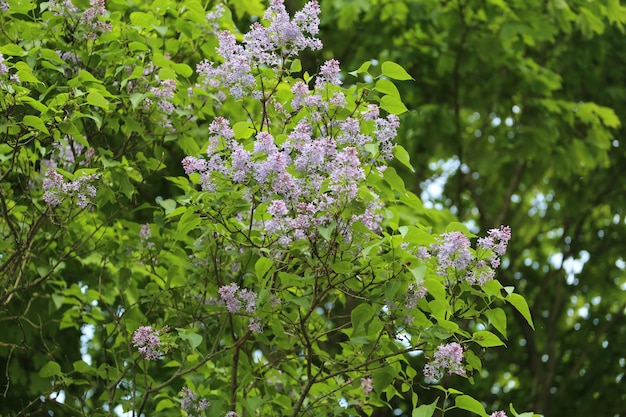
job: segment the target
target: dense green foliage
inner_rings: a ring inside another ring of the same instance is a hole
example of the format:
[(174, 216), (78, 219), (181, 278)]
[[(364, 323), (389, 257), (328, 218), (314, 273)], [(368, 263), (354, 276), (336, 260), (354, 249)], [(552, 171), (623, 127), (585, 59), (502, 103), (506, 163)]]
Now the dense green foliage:
[[(215, 4), (196, 1), (106, 2), (59, 3), (0, 0), (0, 123), (0, 351), (0, 415), (182, 415), (311, 415), (488, 415), (499, 408), (516, 415), (510, 403), (548, 415), (619, 415), (626, 396), (619, 386), (624, 367), (624, 263), (621, 241), (625, 190), (618, 179), (624, 164), (620, 137), (626, 81), (620, 64), (626, 9), (616, 1), (320, 1), (324, 50), (283, 55), (277, 67), (257, 61), (247, 96), (226, 99), (195, 67), (205, 59), (221, 63), (217, 30), (231, 30), (239, 41), (268, 6), (260, 1), (229, 1), (221, 18), (206, 19)], [(264, 134), (270, 134), (278, 146), (292, 145), (291, 158), (305, 153), (292, 140), (301, 122), (313, 121), (310, 137), (340, 139), (345, 132), (342, 122), (353, 117), (367, 140), (355, 147), (338, 143), (322, 167), (301, 171), (294, 162), (286, 171), (302, 193), (295, 197), (278, 187), (278, 174), (259, 180), (260, 166), (276, 153), (255, 150)], [(465, 271), (481, 271), (493, 253), (480, 247), (480, 239), (502, 224), (510, 225), (514, 233), (497, 279), (478, 286)], [(463, 367), (431, 384), (423, 365), (436, 363), (438, 348), (453, 341), (463, 345)], [(474, 242), (469, 266), (442, 268), (442, 242), (465, 235)], [(235, 141), (252, 156), (244, 181), (238, 177), (231, 138), (212, 124), (219, 115), (229, 120)], [(290, 201), (283, 217), (302, 220), (302, 204), (321, 208), (308, 226), (267, 226), (280, 220), (275, 200)], [(380, 128), (396, 114), (401, 120), (392, 166), (382, 170), (389, 149)], [(206, 176), (204, 161), (181, 166), (184, 157), (201, 158), (209, 145), (226, 165)], [(317, 84), (325, 59), (341, 61), (343, 83)], [(158, 360), (139, 351), (142, 325), (159, 334)], [(329, 105), (298, 105), (297, 81), (303, 81)], [(440, 196), (419, 195), (433, 183), (446, 184)], [(380, 105), (381, 118), (366, 116), (371, 102)], [(305, 2), (285, 2), (293, 16)], [(351, 181), (354, 165), (363, 167), (364, 176)], [(432, 258), (420, 254), (419, 248), (431, 248)], [(200, 398), (212, 404), (204, 411)]]

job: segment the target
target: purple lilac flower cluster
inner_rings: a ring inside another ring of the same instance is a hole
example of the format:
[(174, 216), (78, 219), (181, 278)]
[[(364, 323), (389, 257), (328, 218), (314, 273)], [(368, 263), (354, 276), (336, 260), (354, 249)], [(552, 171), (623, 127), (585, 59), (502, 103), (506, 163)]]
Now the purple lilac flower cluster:
[(139, 237), (142, 244), (143, 245), (148, 248), (151, 248), (155, 246), (154, 242), (150, 241), (150, 240), (152, 236), (151, 230), (149, 224), (142, 224), (141, 227), (139, 234)]
[(79, 177), (72, 181), (67, 181), (54, 169), (51, 168), (47, 170), (43, 184), (43, 191), (44, 189), (43, 199), (49, 206), (54, 207), (60, 205), (65, 198), (76, 198), (76, 204), (83, 209), (87, 207), (90, 202), (96, 195), (96, 189), (91, 183), (99, 178), (99, 174), (92, 174)]
[(150, 360), (158, 360), (163, 356), (163, 352), (160, 349), (161, 346), (160, 331), (149, 326), (142, 326), (134, 331), (132, 342), (134, 347), (138, 348), (139, 353), (144, 356), (145, 359)]
[(503, 411), (495, 411), (489, 416), (492, 417), (507, 417), (506, 413)]
[(423, 371), (426, 378), (427, 382), (432, 383), (441, 379), (446, 371), (450, 374), (455, 374), (464, 376), (466, 373), (462, 363), (463, 357), (463, 349), (458, 343), (455, 342), (443, 345), (439, 345), (431, 361), (425, 365)]
[[(420, 247), (417, 254), (424, 260), (434, 256), (437, 260), (438, 274), (447, 277), (451, 276), (456, 277), (460, 276), (471, 285), (482, 285), (495, 278), (495, 270), (500, 264), (501, 257), (505, 254), (508, 242), (511, 237), (511, 229), (507, 226), (502, 226), (498, 229), (491, 229), (487, 232), (487, 236), (477, 240), (477, 248), (487, 254), (487, 259), (472, 254), (470, 240), (460, 232), (449, 232), (441, 235), (438, 243), (432, 245), (428, 248)], [(454, 278), (448, 280), (448, 283), (454, 282)]]
[(181, 408), (186, 412), (188, 417), (194, 417), (196, 412), (201, 413), (206, 410), (210, 406), (210, 402), (204, 398), (198, 399), (196, 395), (192, 390), (187, 387), (183, 387), (180, 393), (181, 399)]
[[(98, 35), (110, 32), (112, 29), (112, 25), (100, 19), (106, 18), (107, 11), (105, 7), (105, 0), (90, 0), (90, 7), (84, 11), (80, 17), (79, 22), (85, 32), (86, 39), (96, 40)], [(48, 6), (49, 10), (56, 16), (60, 16), (70, 20), (81, 11), (72, 3), (72, 0), (63, 0), (61, 1), (51, 0)]]
[[(209, 144), (206, 158), (184, 157), (182, 164), (186, 174), (197, 173), (203, 190), (212, 192), (240, 184), (251, 204), (263, 203), (267, 214), (263, 219), (240, 219), (251, 224), (265, 236), (283, 245), (302, 239), (314, 239), (319, 228), (335, 224), (345, 240), (350, 240), (350, 226), (358, 221), (374, 232), (380, 231), (382, 203), (374, 192), (362, 190), (368, 167), (376, 166), (383, 172), (387, 160), (392, 159), (393, 140), (400, 124), (397, 115), (380, 116), (378, 106), (370, 105), (363, 114), (352, 112), (353, 116), (342, 120), (335, 117), (348, 104), (345, 95), (335, 87), (341, 84), (339, 61), (329, 60), (322, 65), (313, 90), (301, 80), (291, 87), (292, 97), (280, 102), (266, 91), (265, 97), (261, 97), (255, 73), (261, 66), (273, 68), (277, 73), (284, 70), (283, 64), (306, 48), (319, 49), (322, 44), (317, 38), (320, 6), (314, 1), (310, 2), (290, 20), (282, 0), (274, 0), (264, 16), (266, 26), (256, 22), (244, 37), (242, 44), (238, 44), (233, 34), (227, 31), (220, 34), (217, 51), (224, 61), (217, 66), (207, 61), (198, 64), (197, 71), (205, 88), (219, 90), (217, 95), (225, 98), (224, 90), (236, 99), (247, 97), (261, 99), (276, 110), (277, 118), (271, 122), (266, 114), (252, 142), (237, 139), (227, 119), (216, 117), (209, 127)], [(297, 125), (287, 132), (283, 131), (286, 121), (299, 114)], [(346, 206), (360, 203), (357, 213), (343, 216)], [(277, 126), (281, 126), (276, 138), (271, 132)]]
[(0, 0), (0, 11), (4, 12), (8, 12), (10, 7), (8, 3), (4, 0)]
[(365, 378), (361, 378), (360, 383), (361, 388), (363, 391), (365, 395), (369, 395), (373, 390), (373, 382), (371, 377), (366, 377), (368, 378), (363, 377)]
[[(253, 69), (262, 66), (278, 66), (283, 64), (285, 60), (292, 58), (302, 51), (308, 48), (315, 50), (321, 49), (322, 45), (320, 40), (314, 37), (318, 32), (320, 7), (316, 1), (308, 2), (302, 10), (296, 13), (292, 20), (288, 14), (282, 0), (273, 0), (262, 18), (269, 24), (265, 26), (258, 22), (252, 24), (249, 32), (244, 35), (243, 45), (237, 44), (235, 35), (229, 31), (225, 31), (219, 34), (219, 44), (217, 51), (224, 58), (224, 62), (218, 65), (206, 60), (200, 63), (197, 68), (202, 83), (209, 87), (219, 89), (228, 90), (231, 96), (238, 99), (247, 94), (260, 98), (260, 92), (257, 88), (255, 79), (252, 73)], [(215, 20), (215, 16), (211, 15), (209, 21)], [(221, 98), (226, 98), (222, 93)]]
[[(235, 314), (244, 312), (250, 314), (256, 313), (257, 307), (257, 294), (254, 292), (245, 288), (241, 289), (236, 283), (231, 283), (233, 284), (221, 286), (218, 291), (222, 300), (225, 304), (227, 309), (231, 314)], [(262, 332), (262, 325), (260, 321), (257, 317), (252, 317), (249, 322), (248, 327), (250, 331), (257, 334)]]
[(419, 301), (425, 297), (428, 291), (424, 286), (422, 281), (418, 284), (409, 284), (408, 290), (405, 296), (404, 304), (405, 308), (409, 310), (414, 309)]
[(107, 33), (112, 30), (112, 25), (99, 19), (106, 16), (105, 0), (90, 0), (90, 8), (86, 9), (81, 17), (80, 21), (84, 26), (87, 31), (87, 39), (96, 40), (99, 34)]

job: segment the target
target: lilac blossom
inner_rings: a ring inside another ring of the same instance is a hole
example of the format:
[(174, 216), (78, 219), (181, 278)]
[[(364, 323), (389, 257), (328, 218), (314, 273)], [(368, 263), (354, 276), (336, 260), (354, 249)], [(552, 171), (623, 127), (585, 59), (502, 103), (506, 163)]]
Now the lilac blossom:
[(134, 347), (138, 348), (139, 353), (144, 356), (145, 359), (150, 360), (158, 360), (163, 356), (163, 352), (160, 350), (161, 342), (159, 330), (154, 329), (150, 326), (142, 326), (134, 331), (132, 342)]
[(49, 168), (46, 173), (43, 183), (43, 191), (44, 189), (43, 199), (49, 206), (54, 207), (60, 205), (65, 198), (75, 198), (78, 206), (83, 209), (87, 207), (90, 202), (96, 195), (96, 188), (90, 183), (99, 178), (99, 174), (92, 174), (79, 177), (72, 181), (65, 181), (62, 175), (61, 175), (53, 169)]
[(88, 32), (87, 34), (87, 38), (93, 40), (97, 39), (98, 33), (109, 33), (112, 29), (112, 25), (99, 19), (106, 16), (105, 0), (90, 0), (90, 8), (86, 9), (81, 17), (80, 22), (84, 25)]
[(413, 309), (417, 307), (417, 303), (426, 296), (428, 290), (424, 286), (422, 281), (418, 284), (409, 284), (408, 291), (405, 295), (404, 306), (409, 310)]
[(223, 417), (239, 417), (239, 416), (236, 412), (232, 411), (230, 411)]
[(465, 270), (470, 264), (473, 258), (470, 248), (470, 242), (468, 238), (464, 236), (461, 232), (456, 231), (442, 234), (439, 240), (440, 243), (431, 245), (430, 249), (432, 254), (437, 256), (438, 268), (438, 273), (444, 276), (448, 274), (448, 269)]
[(4, 12), (8, 12), (10, 7), (8, 3), (4, 0), (0, 0), (0, 11)]
[(230, 313), (236, 313), (242, 308), (242, 303), (237, 294), (239, 287), (236, 283), (231, 283), (233, 284), (223, 286), (219, 288), (219, 293), (221, 298), (226, 305), (227, 309)]
[(256, 317), (252, 317), (254, 318), (251, 318), (248, 325), (248, 329), (254, 334), (258, 334), (262, 333), (263, 329), (261, 321)]
[(327, 61), (321, 66), (319, 75), (316, 79), (316, 87), (319, 88), (323, 87), (327, 84), (337, 85), (341, 85), (342, 82), (339, 76), (340, 74), (340, 65), (338, 60), (332, 59)]
[(499, 410), (501, 411), (496, 411), (491, 414), (490, 417), (507, 417), (507, 414), (503, 411)]
[(194, 411), (200, 413), (206, 410), (210, 406), (210, 402), (204, 398), (198, 399), (196, 395), (192, 390), (187, 387), (183, 387), (180, 393), (181, 401), (181, 408), (186, 412), (188, 416), (193, 416)]
[(502, 226), (498, 229), (490, 229), (488, 232), (486, 237), (479, 238), (477, 243), (479, 248), (488, 251), (492, 251), (492, 255), (489, 259), (493, 268), (497, 268), (500, 264), (500, 258), (505, 254), (508, 243), (511, 237), (511, 230), (509, 226)]
[(373, 390), (373, 383), (372, 378), (368, 377), (366, 378), (361, 378), (360, 383), (361, 388), (363, 391), (365, 395), (369, 395)]
[(446, 370), (450, 374), (455, 374), (464, 376), (466, 373), (462, 363), (463, 359), (463, 348), (458, 343), (455, 342), (443, 345), (439, 345), (431, 361), (424, 368), (424, 372), (427, 382), (432, 383), (442, 378)]

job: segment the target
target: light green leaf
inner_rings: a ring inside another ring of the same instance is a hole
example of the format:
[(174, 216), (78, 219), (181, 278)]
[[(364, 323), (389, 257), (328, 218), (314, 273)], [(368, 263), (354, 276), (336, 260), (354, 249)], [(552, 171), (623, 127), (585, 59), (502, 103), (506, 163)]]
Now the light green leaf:
[(393, 154), (396, 159), (399, 162), (403, 165), (411, 170), (411, 172), (415, 172), (415, 171), (411, 164), (410, 159), (409, 153), (407, 152), (405, 148), (400, 145), (395, 145), (393, 148)]
[(26, 50), (25, 52), (19, 45), (13, 44), (5, 44), (7, 45), (0, 46), (0, 51), (3, 55), (22, 56), (26, 54)]
[(470, 232), (468, 228), (465, 224), (458, 222), (450, 222), (446, 227), (445, 232), (451, 232), (458, 231), (462, 233), (467, 237), (472, 238), (472, 237), (476, 237), (476, 235)]
[(499, 308), (495, 308), (486, 311), (485, 314), (493, 326), (507, 339), (507, 320), (506, 315), (503, 309)]
[(268, 271), (274, 266), (274, 262), (270, 259), (269, 258), (261, 257), (256, 261), (255, 266), (255, 272), (257, 279), (262, 280), (263, 280)]
[(527, 303), (523, 296), (516, 293), (510, 293), (505, 299), (512, 305), (516, 308), (519, 313), (524, 317), (534, 331), (534, 326), (529, 308)]
[(438, 399), (437, 399), (430, 404), (426, 405), (422, 405), (412, 411), (412, 417), (432, 417), (436, 409), (436, 404), (437, 406)]
[(235, 138), (242, 139), (246, 139), (252, 136), (255, 132), (252, 126), (253, 126), (251, 122), (245, 121), (240, 122), (236, 123), (232, 127)]
[(395, 97), (399, 99), (401, 98), (400, 94), (397, 88), (390, 80), (386, 79), (379, 79), (376, 83), (374, 90), (384, 94), (389, 95)]
[(487, 417), (488, 416), (484, 408), (480, 402), (473, 398), (467, 395), (460, 395), (455, 398), (455, 406), (464, 410), (466, 410), (483, 417)]
[(413, 80), (413, 77), (409, 75), (403, 67), (394, 62), (390, 61), (387, 61), (382, 64), (382, 75), (386, 76), (393, 79), (400, 80)]
[(40, 370), (38, 374), (42, 377), (45, 378), (55, 376), (62, 376), (63, 374), (61, 370), (61, 366), (56, 362), (54, 361), (50, 361), (44, 365)]
[(353, 269), (353, 265), (351, 262), (345, 261), (340, 261), (335, 263), (330, 266), (333, 271), (339, 274), (349, 274)]
[(390, 95), (386, 95), (381, 98), (380, 103), (380, 107), (384, 110), (391, 114), (395, 114), (398, 115), (408, 111), (408, 110), (404, 104), (399, 98)]
[(472, 340), (479, 344), (480, 346), (485, 347), (492, 347), (504, 345), (504, 343), (494, 334), (488, 331), (477, 331), (473, 333)]
[(355, 78), (359, 74), (367, 73), (368, 70), (371, 65), (371, 61), (366, 61), (356, 70), (349, 72), (349, 74), (355, 76)]
[(27, 126), (32, 127), (38, 130), (47, 134), (49, 134), (49, 132), (42, 120), (38, 117), (31, 115), (26, 115), (23, 119), (23, 123)]
[(94, 90), (91, 90), (87, 96), (87, 103), (94, 106), (98, 107), (106, 111), (107, 110), (109, 109), (109, 102), (98, 92)]
[(166, 398), (159, 401), (156, 407), (156, 412), (160, 411), (171, 408), (178, 406), (171, 400)]

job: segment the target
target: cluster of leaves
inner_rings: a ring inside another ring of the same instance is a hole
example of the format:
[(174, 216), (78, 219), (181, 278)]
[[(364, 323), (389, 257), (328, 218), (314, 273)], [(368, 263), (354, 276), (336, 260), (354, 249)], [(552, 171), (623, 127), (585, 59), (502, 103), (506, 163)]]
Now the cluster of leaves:
[[(503, 251), (480, 239), (472, 250), (468, 228), (436, 211), (426, 209), (387, 162), (392, 157), (410, 169), (408, 154), (401, 146), (391, 144), (399, 114), (406, 111), (394, 82), (412, 79), (402, 67), (388, 60), (375, 73), (367, 63), (342, 80), (335, 62), (326, 62), (315, 77), (303, 69), (295, 47), (316, 34), (317, 3), (310, 3), (290, 21), (281, 1), (274, 1), (264, 19), (250, 30), (266, 38), (238, 34), (228, 8), (221, 5), (208, 12), (198, 1), (158, 1), (131, 6), (118, 2), (44, 3), (10, 0), (0, 19), (1, 48), (0, 147), (0, 308), (4, 331), (0, 344), (4, 380), (0, 413), (10, 415), (42, 412), (96, 416), (116, 413), (186, 415), (372, 415), (378, 409), (398, 407), (401, 413), (424, 417), (456, 408), (487, 417), (484, 404), (458, 390), (438, 385), (442, 398), (429, 399), (432, 378), (424, 377), (424, 363), (474, 380), (482, 367), (482, 349), (503, 345), (507, 335), (506, 314), (498, 305), (509, 303), (533, 326), (525, 299), (497, 280), (471, 278), (473, 269), (485, 270)], [(455, 367), (445, 362), (446, 345), (456, 348)], [(262, 47), (270, 56), (246, 53)], [(304, 39), (294, 35), (299, 29), (307, 33)], [(406, 396), (411, 402), (391, 406)]]

